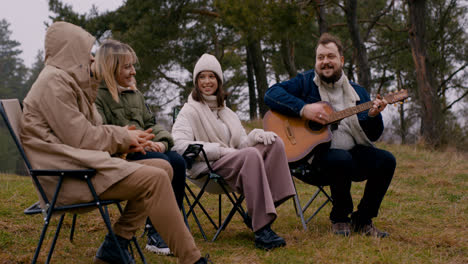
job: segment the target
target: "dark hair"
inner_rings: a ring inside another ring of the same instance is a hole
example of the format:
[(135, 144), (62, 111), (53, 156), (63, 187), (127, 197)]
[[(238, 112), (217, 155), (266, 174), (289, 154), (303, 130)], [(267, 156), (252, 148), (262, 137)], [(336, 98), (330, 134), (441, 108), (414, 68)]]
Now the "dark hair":
[[(213, 72), (215, 75), (217, 80), (218, 86), (218, 87), (215, 93), (216, 97), (217, 105), (218, 107), (222, 107), (224, 105), (225, 95), (223, 90), (223, 86), (220, 78), (217, 74)], [(199, 73), (198, 73), (195, 79), (195, 86), (192, 91), (192, 98), (196, 101), (203, 103), (205, 103), (205, 101), (200, 90), (198, 86), (198, 79), (201, 72)]]
[(331, 34), (327, 33), (323, 33), (318, 40), (316, 50), (320, 44), (323, 45), (329, 44), (330, 43), (334, 43), (337, 47), (340, 55), (343, 56), (343, 47), (341, 42), (339, 38)]

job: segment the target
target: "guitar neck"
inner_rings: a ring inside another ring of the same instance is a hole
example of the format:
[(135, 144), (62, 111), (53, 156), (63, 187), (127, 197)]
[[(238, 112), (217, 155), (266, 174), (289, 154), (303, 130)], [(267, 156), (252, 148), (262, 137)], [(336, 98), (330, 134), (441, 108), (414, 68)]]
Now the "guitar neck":
[(341, 120), (352, 115), (362, 112), (369, 109), (373, 107), (373, 101), (368, 101), (370, 102), (363, 103), (356, 106), (345, 109), (341, 111), (335, 112), (333, 112), (330, 116), (330, 118), (329, 123), (333, 123)]

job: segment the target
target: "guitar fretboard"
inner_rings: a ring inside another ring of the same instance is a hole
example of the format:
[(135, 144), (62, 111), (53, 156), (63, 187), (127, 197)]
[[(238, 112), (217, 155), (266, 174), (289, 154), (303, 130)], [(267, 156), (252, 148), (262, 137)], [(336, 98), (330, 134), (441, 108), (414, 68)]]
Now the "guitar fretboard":
[(333, 112), (330, 116), (330, 118), (329, 123), (333, 123), (343, 119), (350, 116), (372, 108), (373, 104), (373, 101), (368, 101), (370, 102), (363, 103), (356, 106), (345, 109), (341, 111), (335, 112)]

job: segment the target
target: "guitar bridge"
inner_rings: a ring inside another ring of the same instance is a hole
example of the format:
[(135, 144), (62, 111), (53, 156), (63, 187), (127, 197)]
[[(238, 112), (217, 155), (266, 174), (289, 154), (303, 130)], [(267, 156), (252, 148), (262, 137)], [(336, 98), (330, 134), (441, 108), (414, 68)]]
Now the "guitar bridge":
[(294, 135), (289, 123), (287, 119), (285, 121), (285, 125), (286, 135), (288, 139), (291, 143), (293, 145), (295, 145), (297, 143)]

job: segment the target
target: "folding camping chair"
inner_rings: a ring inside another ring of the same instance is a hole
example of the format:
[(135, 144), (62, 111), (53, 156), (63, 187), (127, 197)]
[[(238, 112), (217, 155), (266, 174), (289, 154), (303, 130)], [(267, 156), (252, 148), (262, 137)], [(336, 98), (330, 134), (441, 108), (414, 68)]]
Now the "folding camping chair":
[[(307, 225), (318, 212), (329, 202), (333, 202), (331, 196), (324, 190), (324, 186), (315, 184), (309, 179), (314, 172), (307, 166), (303, 164), (297, 165), (290, 165), (291, 175), (307, 184), (317, 187), (317, 189), (306, 204), (302, 207), (300, 202), (299, 195), (296, 188), (296, 195), (294, 197), (294, 203), (295, 207), (296, 215), (300, 217), (304, 230), (307, 230)], [(326, 199), (314, 212), (309, 218), (305, 219), (304, 215), (308, 208), (313, 203), (320, 193), (322, 193), (325, 195)], [(294, 187), (296, 187), (293, 179)]]
[[(46, 170), (48, 169), (37, 170), (32, 168), (19, 139), (20, 128), (19, 124), (22, 113), (21, 105), (17, 99), (5, 99), (0, 101), (0, 113), (3, 118), (16, 145), (24, 161), (28, 171), (43, 202), (46, 206), (41, 208), (38, 201), (23, 212), (26, 214), (37, 214), (42, 213), (44, 218), (44, 222), (39, 241), (36, 248), (32, 263), (36, 263), (40, 252), (41, 247), (51, 219), (53, 215), (61, 215), (57, 227), (47, 258), (46, 263), (50, 262), (62, 224), (64, 219), (65, 213), (74, 213), (70, 239), (72, 242), (73, 238), (74, 228), (76, 221), (76, 214), (93, 210), (98, 209), (113, 240), (118, 245), (116, 236), (112, 229), (108, 211), (107, 205), (114, 204), (122, 211), (119, 200), (100, 200), (90, 179), (96, 174), (96, 170), (92, 169), (76, 170), (56, 169)], [(86, 182), (94, 199), (90, 202), (60, 206), (55, 205), (63, 180), (67, 178), (73, 178), (82, 180)], [(51, 177), (58, 177), (58, 182), (52, 200), (48, 199), (40, 182), (39, 178), (44, 176)], [(147, 263), (136, 239), (134, 237), (132, 240), (141, 258), (143, 263)], [(120, 254), (124, 260), (123, 250), (119, 248)]]
[[(247, 226), (252, 230), (251, 220), (241, 205), (245, 197), (242, 194), (238, 195), (231, 189), (222, 177), (214, 172), (210, 164), (209, 164), (207, 156), (202, 144), (190, 144), (184, 153), (183, 156), (187, 163), (188, 168), (191, 168), (192, 164), (201, 152), (205, 160), (209, 170), (209, 172), (198, 175), (195, 177), (187, 177), (187, 179), (199, 187), (200, 191), (196, 195), (187, 184), (185, 197), (189, 208), (186, 214), (187, 218), (192, 214), (205, 240), (208, 240), (204, 230), (194, 210), (197, 205), (206, 216), (216, 230), (216, 232), (211, 241), (214, 242), (222, 231), (227, 227), (235, 213), (238, 212)], [(202, 204), (200, 200), (206, 192), (207, 193), (218, 195), (218, 223), (216, 223)], [(226, 195), (232, 206), (230, 211), (223, 221), (222, 216), (222, 195)], [(189, 200), (193, 198), (193, 202)]]

